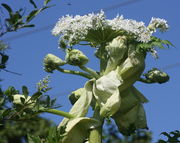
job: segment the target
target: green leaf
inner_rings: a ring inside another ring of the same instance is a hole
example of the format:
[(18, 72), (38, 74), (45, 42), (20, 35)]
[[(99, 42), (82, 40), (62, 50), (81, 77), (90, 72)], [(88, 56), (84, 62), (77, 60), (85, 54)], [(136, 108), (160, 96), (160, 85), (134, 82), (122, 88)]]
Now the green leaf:
[(2, 114), (3, 118), (4, 117), (8, 116), (11, 112), (11, 111), (10, 107), (9, 109), (4, 110)]
[(20, 28), (23, 28), (35, 27), (35, 25), (33, 24), (29, 24), (31, 25), (25, 25)]
[(44, 5), (46, 5), (52, 0), (45, 0), (44, 3)]
[(22, 91), (23, 95), (28, 96), (29, 92), (28, 93), (28, 88), (26, 86), (22, 86)]
[(42, 93), (38, 91), (39, 92), (34, 93), (31, 97), (31, 100), (35, 100), (39, 98), (42, 94)]
[(30, 22), (39, 12), (39, 10), (34, 10), (32, 11), (31, 11), (29, 15), (28, 15), (26, 19), (26, 23)]
[(4, 93), (5, 95), (10, 96), (17, 94), (18, 92), (14, 87), (10, 86), (8, 88)]
[(9, 57), (10, 56), (4, 55), (2, 55), (1, 64), (4, 64), (8, 61)]
[(28, 135), (28, 143), (42, 143), (40, 138), (37, 136)]
[(25, 98), (21, 97), (20, 96), (21, 103), (24, 104), (25, 102)]
[(169, 49), (169, 45), (175, 47), (170, 41), (166, 40), (161, 40), (161, 43), (167, 45)]
[(0, 98), (0, 107), (4, 104), (5, 100), (5, 98)]
[(35, 7), (33, 8), (37, 8), (37, 6), (33, 0), (29, 0), (29, 2)]
[(12, 10), (10, 6), (4, 3), (1, 4), (9, 13), (10, 16), (12, 14)]

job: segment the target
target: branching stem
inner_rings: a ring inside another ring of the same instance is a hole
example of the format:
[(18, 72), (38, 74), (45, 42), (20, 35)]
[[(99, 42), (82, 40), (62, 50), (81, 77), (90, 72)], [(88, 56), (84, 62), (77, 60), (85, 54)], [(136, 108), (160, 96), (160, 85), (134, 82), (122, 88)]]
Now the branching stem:
[(57, 70), (64, 73), (77, 75), (82, 76), (86, 78), (91, 79), (94, 77), (90, 75), (89, 74), (78, 71), (66, 70), (59, 67), (57, 67), (56, 70)]
[(90, 68), (83, 66), (79, 66), (79, 68), (90, 74), (97, 79), (99, 78), (99, 74), (98, 76), (97, 72)]

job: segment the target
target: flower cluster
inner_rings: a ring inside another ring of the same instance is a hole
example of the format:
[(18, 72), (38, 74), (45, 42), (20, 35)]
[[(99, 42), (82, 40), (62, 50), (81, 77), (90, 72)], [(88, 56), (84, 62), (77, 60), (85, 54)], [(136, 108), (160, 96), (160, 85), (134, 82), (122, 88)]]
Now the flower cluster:
[(94, 14), (94, 13), (82, 16), (78, 15), (74, 17), (69, 15), (68, 15), (65, 17), (60, 18), (56, 25), (52, 31), (52, 34), (56, 36), (61, 35), (62, 35), (61, 40), (68, 41), (70, 46), (71, 45), (75, 44), (79, 41), (83, 39), (85, 39), (85, 37), (90, 29), (97, 29), (106, 25), (106, 22), (104, 13), (102, 10), (102, 12), (98, 14)]
[(160, 29), (161, 33), (162, 32), (166, 31), (169, 27), (166, 20), (158, 18), (156, 18), (152, 17), (152, 18), (149, 25), (149, 29), (153, 31), (154, 32), (156, 32), (156, 29)]
[[(164, 19), (156, 18), (152, 18), (152, 19), (149, 26), (147, 28), (143, 22), (138, 22), (134, 20), (128, 19), (124, 19), (123, 16), (118, 16), (115, 18), (110, 20), (106, 19), (106, 17), (103, 11), (100, 11), (102, 12), (96, 14), (92, 13), (87, 15), (82, 16), (78, 15), (74, 17), (68, 15), (59, 19), (59, 20), (55, 26), (52, 31), (52, 34), (56, 36), (60, 35), (60, 41), (64, 41), (66, 43), (71, 46), (72, 45), (79, 43), (81, 41), (86, 41), (87, 37), (87, 36), (92, 30), (95, 31), (101, 29), (102, 31), (101, 36), (103, 37), (105, 33), (104, 31), (107, 29), (111, 29), (111, 33), (113, 31), (119, 32), (117, 31), (123, 31), (133, 36), (133, 37), (136, 41), (141, 42), (147, 43), (150, 40), (152, 33), (156, 31), (156, 28), (158, 28), (162, 31), (164, 31), (168, 29), (168, 25)], [(91, 35), (92, 37), (92, 32)], [(110, 34), (109, 32), (108, 35)]]

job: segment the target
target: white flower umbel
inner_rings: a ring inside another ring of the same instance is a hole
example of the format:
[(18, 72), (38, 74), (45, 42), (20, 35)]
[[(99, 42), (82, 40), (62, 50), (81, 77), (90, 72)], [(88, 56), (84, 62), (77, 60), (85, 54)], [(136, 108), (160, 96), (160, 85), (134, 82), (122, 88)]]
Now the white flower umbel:
[[(158, 18), (152, 18), (152, 19), (149, 26), (147, 28), (143, 22), (138, 22), (134, 20), (130, 19), (124, 19), (123, 16), (119, 16), (119, 15), (115, 18), (110, 20), (105, 18), (106, 17), (103, 11), (100, 11), (102, 12), (96, 14), (92, 13), (87, 15), (81, 16), (80, 15), (72, 16), (68, 15), (59, 19), (52, 31), (52, 34), (56, 36), (60, 36), (60, 41), (62, 41), (66, 43), (70, 46), (76, 44), (77, 44), (81, 41), (87, 41), (87, 35), (88, 37), (90, 32), (95, 31), (100, 29), (102, 31), (99, 33), (94, 33), (96, 38), (97, 35), (101, 37), (106, 36), (103, 34), (108, 33), (108, 35), (113, 34), (109, 32), (116, 32), (123, 31), (125, 32), (135, 40), (139, 42), (142, 42), (147, 43), (152, 35), (152, 33), (156, 31), (157, 27), (158, 28), (162, 31), (168, 30), (168, 26), (166, 20)], [(108, 29), (109, 31), (107, 32), (103, 32)], [(92, 33), (89, 35), (93, 36)], [(119, 36), (121, 35), (116, 35)]]
[(52, 34), (56, 36), (61, 35), (61, 40), (69, 41), (68, 42), (68, 44), (71, 45), (78, 43), (81, 40), (85, 39), (86, 35), (87, 35), (89, 30), (92, 29), (97, 29), (106, 25), (106, 23), (105, 16), (103, 11), (99, 12), (101, 13), (96, 14), (92, 13), (93, 14), (83, 15), (85, 16), (76, 15), (75, 17), (67, 15), (67, 16), (60, 18), (56, 25), (55, 26), (52, 31)]
[(161, 33), (162, 32), (166, 31), (169, 27), (166, 20), (158, 18), (155, 18), (153, 16), (150, 22), (148, 27), (151, 31), (156, 32), (156, 29), (160, 29)]
[(111, 26), (113, 30), (123, 30), (129, 33), (130, 34), (134, 34), (135, 37), (137, 41), (146, 42), (148, 42), (150, 39), (151, 33), (146, 27), (143, 22), (138, 22), (134, 20), (128, 19), (124, 19), (122, 15), (120, 16), (118, 15), (117, 17), (111, 20), (106, 20), (108, 21), (108, 25), (110, 25)]

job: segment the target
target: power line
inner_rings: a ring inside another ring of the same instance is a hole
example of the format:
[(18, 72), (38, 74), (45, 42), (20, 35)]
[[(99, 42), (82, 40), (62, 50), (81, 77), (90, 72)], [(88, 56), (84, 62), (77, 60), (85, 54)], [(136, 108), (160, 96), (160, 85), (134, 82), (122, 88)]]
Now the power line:
[[(11, 41), (24, 37), (25, 36), (26, 36), (34, 34), (40, 32), (50, 29), (53, 29), (51, 28), (55, 25), (53, 24), (52, 24), (36, 29), (26, 32), (23, 33), (15, 36), (13, 36), (3, 39), (3, 41), (8, 41), (6, 42)], [(129, 1), (122, 2), (118, 4), (110, 6), (111, 7), (106, 7), (102, 9), (103, 11), (107, 12), (108, 11), (114, 10), (124, 6), (126, 6), (130, 4), (135, 3), (139, 1), (142, 1), (140, 0), (127, 0)], [(97, 10), (95, 11), (93, 12), (96, 13), (97, 13), (101, 11), (102, 10)]]
[[(15, 36), (9, 37), (3, 40), (4, 41), (12, 41), (23, 37), (26, 36), (40, 32), (50, 29), (55, 25), (53, 24), (52, 24), (36, 29), (26, 32), (23, 33)], [(118, 4), (103, 8), (103, 11), (106, 12), (114, 10), (119, 8), (125, 6), (141, 1), (142, 0), (127, 0), (127, 1), (119, 3)], [(180, 62), (173, 64), (171, 64), (167, 65), (160, 69), (164, 70), (171, 69), (172, 69), (172, 68), (180, 66)], [(94, 13), (97, 13), (101, 11), (102, 10), (98, 10), (94, 11)]]

